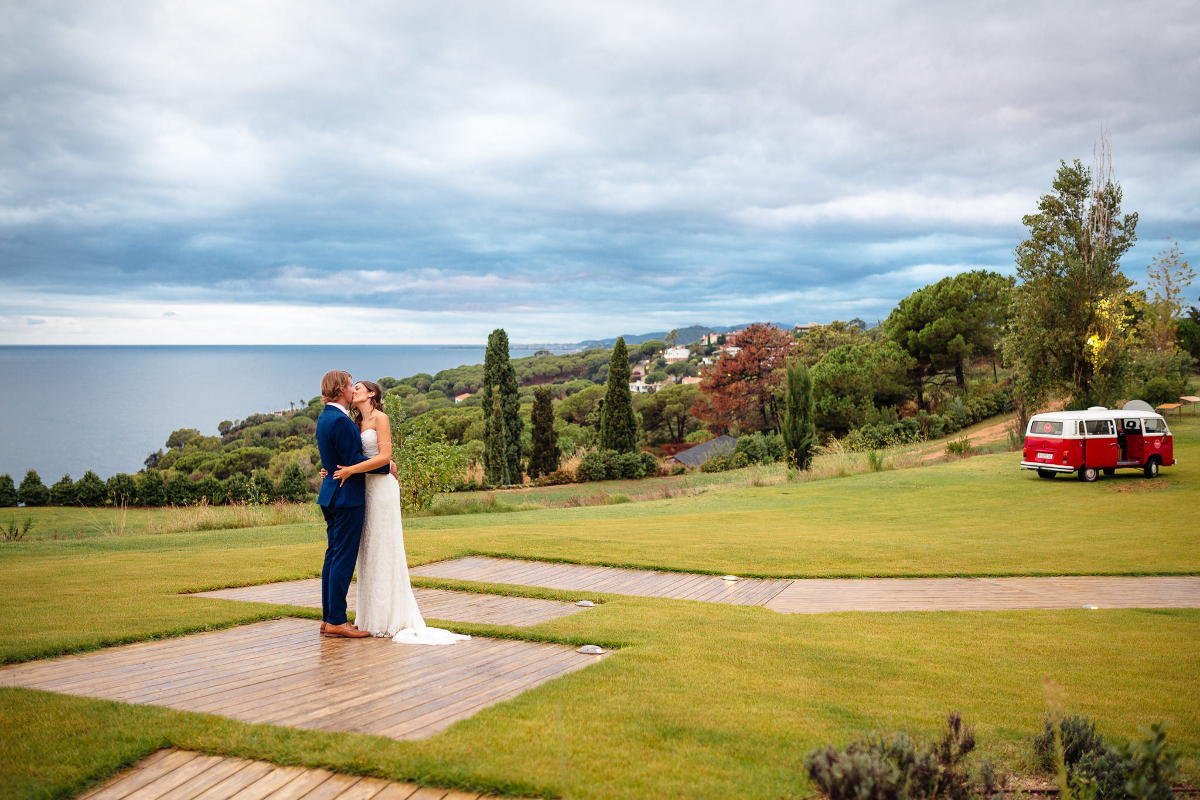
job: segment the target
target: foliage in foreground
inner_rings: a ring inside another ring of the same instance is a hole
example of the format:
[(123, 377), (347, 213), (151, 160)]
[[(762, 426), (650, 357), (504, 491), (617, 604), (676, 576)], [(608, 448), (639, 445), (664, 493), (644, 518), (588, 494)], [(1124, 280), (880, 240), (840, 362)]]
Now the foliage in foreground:
[(1044, 771), (1057, 773), (1063, 799), (1071, 797), (1081, 800), (1172, 800), (1171, 783), (1177, 773), (1177, 757), (1166, 743), (1165, 724), (1153, 723), (1144, 739), (1118, 747), (1106, 742), (1087, 716), (1072, 715), (1056, 718), (1047, 713), (1043, 721), (1043, 730), (1033, 738), (1033, 748), (1036, 765)]
[(403, 404), (392, 394), (384, 399), (384, 410), (391, 422), (394, 462), (397, 466), (397, 477), (400, 484), (401, 501), (403, 510), (419, 510), (428, 508), (436, 495), (453, 487), (461, 473), (466, 469), (467, 459), (462, 447), (446, 441), (439, 431), (434, 430), (426, 418), (407, 419)]

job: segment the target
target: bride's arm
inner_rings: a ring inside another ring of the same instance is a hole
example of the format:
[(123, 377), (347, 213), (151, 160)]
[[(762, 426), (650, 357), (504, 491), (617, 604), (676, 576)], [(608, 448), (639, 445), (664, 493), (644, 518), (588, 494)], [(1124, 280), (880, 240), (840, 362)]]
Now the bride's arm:
[(343, 481), (351, 475), (359, 473), (366, 473), (391, 462), (392, 450), (392, 444), (390, 430), (390, 421), (386, 415), (381, 415), (375, 429), (377, 433), (379, 451), (378, 455), (351, 466), (340, 466), (333, 474), (335, 478)]

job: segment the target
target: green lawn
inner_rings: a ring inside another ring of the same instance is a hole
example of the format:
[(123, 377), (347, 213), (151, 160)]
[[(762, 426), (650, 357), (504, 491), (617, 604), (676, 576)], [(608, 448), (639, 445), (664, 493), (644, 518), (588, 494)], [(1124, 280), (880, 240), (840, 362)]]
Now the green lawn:
[[(164, 744), (466, 788), (579, 797), (795, 797), (810, 793), (798, 766), (809, 749), (877, 729), (934, 733), (948, 710), (959, 709), (977, 726), (983, 751), (1011, 770), (1028, 770), (1027, 743), (1051, 697), (1099, 720), (1103, 733), (1129, 738), (1152, 721), (1166, 719), (1191, 781), (1200, 776), (1200, 611), (961, 612), (784, 616), (763, 609), (611, 596), (598, 609), (524, 629), (444, 624), (468, 632), (621, 646), (621, 650), (600, 664), (541, 686), (422, 742), (402, 743), (367, 736), (286, 730), (188, 714), (17, 690), (0, 690), (0, 714), (9, 729), (0, 744), (0, 795), (62, 798)], [(1199, 573), (1200, 422), (1173, 422), (1181, 464), (1153, 483), (1131, 473), (1089, 485), (1072, 480), (1043, 481), (1017, 469), (1014, 453), (984, 456), (922, 468), (775, 486), (731, 486), (693, 496), (619, 505), (414, 519), (405, 527), (411, 564), (469, 552), (758, 575), (879, 575)], [(318, 572), (324, 532), (313, 524), (242, 530), (30, 542), (0, 546), (0, 600), (8, 611), (0, 639), (0, 659), (7, 662), (273, 617), (280, 608), (178, 596), (180, 591), (312, 576)]]

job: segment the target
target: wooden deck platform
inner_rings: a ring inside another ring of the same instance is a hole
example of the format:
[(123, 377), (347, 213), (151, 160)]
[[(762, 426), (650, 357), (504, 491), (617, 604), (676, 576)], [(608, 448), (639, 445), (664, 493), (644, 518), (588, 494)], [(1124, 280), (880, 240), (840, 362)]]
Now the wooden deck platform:
[(572, 591), (595, 592), (748, 605), (763, 605), (790, 584), (790, 580), (741, 580), (727, 583), (718, 576), (590, 566), (483, 557), (467, 557), (458, 560), (433, 563), (410, 569), (412, 575), (493, 583), (532, 586)]
[(113, 777), (110, 781), (80, 796), (79, 800), (232, 800), (298, 800), (302, 798), (326, 800), (494, 800), (490, 795), (432, 788), (334, 773), (321, 769), (278, 766), (267, 762), (207, 755), (188, 751), (165, 749), (156, 752), (132, 768)]
[(453, 561), (437, 562), (412, 569), (412, 574), (432, 577), (541, 587), (586, 592), (595, 592), (763, 606), (781, 613), (815, 613), (848, 611), (1060, 609), (1094, 605), (1100, 608), (1200, 608), (1200, 577), (1024, 577), (1000, 578), (739, 580), (731, 583), (714, 576), (479, 557), (469, 557)]
[[(414, 595), (424, 618), (428, 619), (516, 626), (529, 626), (584, 610), (571, 603), (539, 599), (420, 588), (414, 588)], [(224, 599), (315, 608), (321, 608), (320, 578), (283, 582), (197, 593), (188, 596)], [(347, 597), (350, 611), (355, 608), (355, 588), (353, 583)]]
[(140, 643), (79, 655), (0, 668), (0, 684), (222, 715), (251, 723), (265, 723), (310, 729), (361, 732), (401, 739), (419, 739), (433, 734), (459, 720), (553, 678), (581, 669), (607, 656), (580, 655), (570, 646), (479, 637), (450, 646), (400, 645), (388, 639), (341, 639), (321, 637), (314, 620), (282, 619), (162, 641)]

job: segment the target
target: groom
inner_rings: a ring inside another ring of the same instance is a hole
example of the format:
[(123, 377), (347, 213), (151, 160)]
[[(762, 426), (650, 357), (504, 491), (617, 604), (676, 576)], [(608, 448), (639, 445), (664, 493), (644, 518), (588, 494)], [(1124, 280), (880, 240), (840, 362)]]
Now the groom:
[[(371, 635), (348, 623), (346, 613), (346, 597), (356, 563), (364, 519), (365, 479), (363, 474), (352, 475), (341, 484), (332, 474), (341, 466), (350, 466), (366, 460), (359, 431), (349, 416), (353, 383), (349, 372), (334, 370), (325, 374), (320, 385), (325, 407), (317, 422), (316, 437), (323, 467), (328, 473), (322, 483), (318, 498), (327, 526), (327, 545), (322, 572), (322, 600), (323, 618), (321, 633), (327, 636), (361, 638)], [(389, 472), (392, 465), (385, 465), (371, 471), (380, 474)]]

